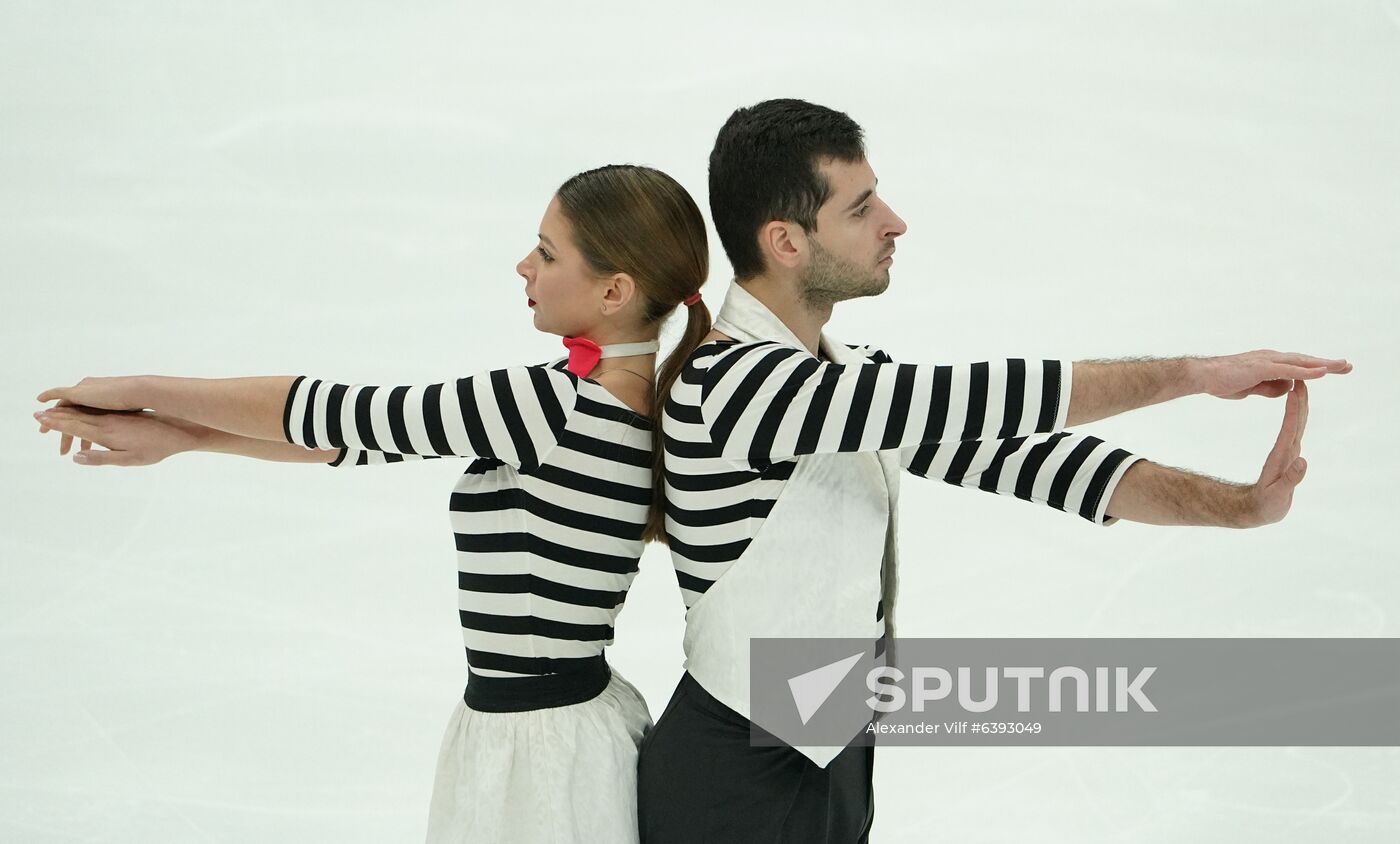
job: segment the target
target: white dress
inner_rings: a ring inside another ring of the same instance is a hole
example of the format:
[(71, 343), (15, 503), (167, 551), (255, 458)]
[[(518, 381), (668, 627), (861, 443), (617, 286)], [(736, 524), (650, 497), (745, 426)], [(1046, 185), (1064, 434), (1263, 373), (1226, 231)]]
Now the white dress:
[(625, 844), (638, 841), (636, 774), (637, 748), (653, 722), (640, 692), (613, 668), (611, 682), (600, 695), (583, 703), (521, 712), (487, 712), (472, 710), (459, 697), (442, 740), (430, 807), (427, 844), (485, 844), (489, 842), (549, 842), (553, 844)]

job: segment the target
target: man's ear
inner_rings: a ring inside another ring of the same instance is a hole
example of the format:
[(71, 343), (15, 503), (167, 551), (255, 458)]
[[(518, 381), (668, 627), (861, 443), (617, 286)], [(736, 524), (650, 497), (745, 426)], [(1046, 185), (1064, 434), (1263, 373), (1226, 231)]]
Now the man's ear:
[(792, 270), (799, 266), (808, 247), (805, 232), (800, 225), (789, 221), (774, 220), (763, 226), (759, 233), (759, 244), (764, 257), (771, 267)]

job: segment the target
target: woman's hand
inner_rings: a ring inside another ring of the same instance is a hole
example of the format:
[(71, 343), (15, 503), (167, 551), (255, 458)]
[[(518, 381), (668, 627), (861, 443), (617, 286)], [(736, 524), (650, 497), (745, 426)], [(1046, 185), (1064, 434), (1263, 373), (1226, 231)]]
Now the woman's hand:
[(41, 402), (58, 399), (61, 403), (110, 410), (142, 410), (145, 406), (140, 400), (144, 386), (144, 376), (115, 376), (111, 377), (85, 377), (76, 384), (65, 388), (51, 388), (39, 394), (37, 400)]
[[(59, 454), (63, 455), (67, 453), (73, 439), (72, 435), (64, 433), (61, 438), (60, 449)], [(81, 440), (81, 450), (87, 450), (90, 446), (90, 442), (86, 440)], [(65, 400), (60, 400), (55, 407), (66, 406), (72, 406), (72, 403)], [(40, 428), (40, 433), (45, 433), (51, 429), (41, 421)], [(34, 414), (36, 419), (40, 418), (42, 411)]]
[[(110, 411), (99, 409), (80, 409), (71, 405), (61, 405), (34, 414), (41, 426), (41, 431), (56, 430), (64, 434), (59, 453), (64, 455), (73, 438), (84, 440), (83, 447), (74, 457), (74, 461), (84, 465), (142, 466), (157, 463), (173, 454), (197, 449), (207, 428), (184, 420), (161, 416), (149, 411)], [(86, 448), (89, 441), (109, 449), (105, 451)]]

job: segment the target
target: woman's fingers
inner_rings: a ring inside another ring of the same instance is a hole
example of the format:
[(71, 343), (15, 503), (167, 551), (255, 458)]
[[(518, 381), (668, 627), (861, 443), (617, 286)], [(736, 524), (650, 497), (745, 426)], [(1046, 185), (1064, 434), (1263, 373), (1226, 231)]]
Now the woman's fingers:
[[(75, 404), (67, 398), (61, 398), (53, 407), (34, 413), (35, 418), (40, 420), (42, 433), (52, 430), (60, 430), (57, 426), (50, 424), (53, 420), (63, 418), (76, 418)], [(71, 447), (74, 437), (70, 432), (63, 431), (60, 440), (59, 456), (66, 455)]]
[(96, 432), (100, 430), (95, 424), (74, 413), (49, 412), (43, 415), (41, 422), (56, 430), (71, 434), (83, 435)]
[(78, 417), (74, 414), (55, 414), (51, 413), (46, 416), (45, 424), (51, 429), (59, 431), (63, 434), (60, 451), (61, 455), (66, 454), (73, 440), (77, 438), (81, 442), (80, 451), (88, 449), (94, 442), (105, 447), (111, 446), (99, 427)]
[(74, 456), (74, 462), (81, 465), (96, 466), (106, 465), (125, 466), (132, 463), (128, 452), (117, 450), (89, 450), (80, 452)]

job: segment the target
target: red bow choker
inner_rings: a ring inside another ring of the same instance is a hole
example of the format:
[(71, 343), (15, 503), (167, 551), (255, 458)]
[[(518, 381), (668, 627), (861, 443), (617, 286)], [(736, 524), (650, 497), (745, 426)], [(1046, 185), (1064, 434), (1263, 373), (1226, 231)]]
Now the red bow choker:
[(601, 358), (645, 354), (659, 351), (659, 340), (654, 340), (601, 346), (584, 337), (564, 337), (562, 343), (568, 350), (568, 370), (581, 377), (586, 377), (594, 369)]

